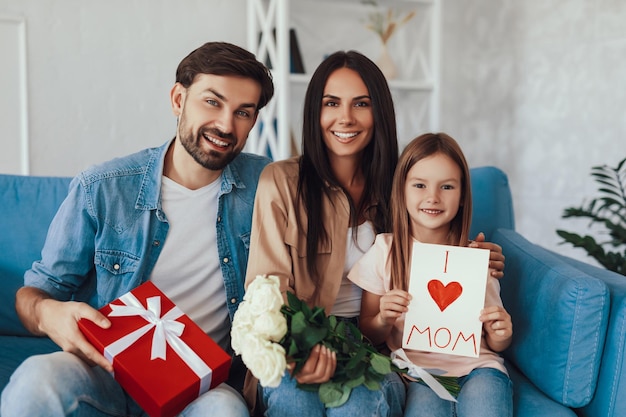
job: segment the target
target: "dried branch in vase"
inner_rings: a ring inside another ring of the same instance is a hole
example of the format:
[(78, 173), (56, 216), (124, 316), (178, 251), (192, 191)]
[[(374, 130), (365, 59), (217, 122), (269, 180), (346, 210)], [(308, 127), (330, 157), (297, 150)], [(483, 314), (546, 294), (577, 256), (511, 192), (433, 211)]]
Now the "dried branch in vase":
[[(367, 28), (378, 34), (383, 44), (386, 44), (398, 28), (410, 21), (416, 14), (415, 10), (407, 12), (403, 15), (397, 15), (393, 9), (389, 8), (386, 12), (380, 11), (368, 14), (368, 21)], [(378, 6), (376, 1), (372, 0), (363, 0), (363, 4)]]

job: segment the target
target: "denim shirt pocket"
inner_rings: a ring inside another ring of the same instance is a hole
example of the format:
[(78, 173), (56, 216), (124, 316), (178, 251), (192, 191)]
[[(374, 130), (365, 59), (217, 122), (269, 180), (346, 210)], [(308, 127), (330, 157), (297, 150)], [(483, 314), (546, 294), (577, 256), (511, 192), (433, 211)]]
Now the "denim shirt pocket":
[(97, 268), (101, 268), (103, 273), (113, 277), (122, 277), (128, 274), (133, 274), (137, 271), (140, 262), (140, 258), (127, 252), (112, 250), (98, 250), (95, 254), (94, 262)]
[(250, 246), (250, 232), (246, 232), (240, 235), (240, 239), (242, 242), (247, 252), (249, 252)]

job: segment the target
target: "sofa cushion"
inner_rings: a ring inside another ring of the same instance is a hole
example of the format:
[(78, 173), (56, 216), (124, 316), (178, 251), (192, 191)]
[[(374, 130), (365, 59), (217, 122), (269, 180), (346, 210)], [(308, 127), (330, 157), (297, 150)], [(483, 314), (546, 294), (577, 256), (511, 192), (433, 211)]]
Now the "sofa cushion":
[(496, 229), (501, 228), (514, 229), (514, 220), (512, 199), (507, 176), (503, 171), (498, 168), (491, 166), (471, 168), (470, 173), (472, 192), (472, 197), (473, 213), (470, 234), (471, 239), (475, 238), (479, 231), (485, 233), (486, 239), (490, 242), (493, 233)]
[(562, 417), (576, 417), (576, 413), (572, 409), (552, 400), (540, 391), (510, 363), (505, 363), (513, 384), (514, 389), (513, 394), (513, 415), (516, 417), (535, 417), (539, 416)]
[(553, 400), (570, 407), (582, 407), (589, 403), (596, 387), (603, 347), (607, 328), (610, 302), (608, 289), (604, 282), (579, 270), (548, 251), (530, 242), (513, 230), (499, 229), (494, 232), (493, 241), (501, 245), (506, 258), (505, 275), (501, 283), (501, 292), (504, 305), (512, 316), (514, 333), (513, 342), (504, 354), (528, 379)]
[(67, 194), (70, 178), (45, 177), (10, 175), (0, 175), (0, 314), (0, 334), (9, 335), (26, 335), (30, 334), (21, 324), (15, 311), (15, 294), (18, 288), (22, 286), (24, 273), (32, 264), (35, 260), (40, 259), (42, 249), (49, 225), (59, 206)]

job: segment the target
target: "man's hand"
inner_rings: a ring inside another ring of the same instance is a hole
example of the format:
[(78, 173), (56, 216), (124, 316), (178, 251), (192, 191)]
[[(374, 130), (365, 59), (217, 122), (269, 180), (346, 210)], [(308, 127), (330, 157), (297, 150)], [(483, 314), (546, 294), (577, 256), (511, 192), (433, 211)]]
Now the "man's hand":
[(489, 267), (491, 276), (498, 279), (502, 278), (504, 274), (505, 257), (502, 252), (502, 248), (497, 244), (490, 242), (485, 242), (485, 234), (481, 232), (477, 235), (475, 240), (469, 242), (469, 247), (485, 249), (491, 250), (490, 251)]
[(84, 336), (78, 327), (77, 322), (82, 318), (92, 321), (101, 328), (109, 328), (111, 323), (102, 313), (85, 303), (75, 302), (64, 302), (53, 299), (46, 293), (36, 288), (30, 287), (22, 287), (18, 292), (16, 298), (16, 308), (21, 320), (28, 329), (35, 334), (47, 336), (64, 350), (75, 354), (91, 365), (97, 365), (112, 373), (112, 365), (104, 357)]

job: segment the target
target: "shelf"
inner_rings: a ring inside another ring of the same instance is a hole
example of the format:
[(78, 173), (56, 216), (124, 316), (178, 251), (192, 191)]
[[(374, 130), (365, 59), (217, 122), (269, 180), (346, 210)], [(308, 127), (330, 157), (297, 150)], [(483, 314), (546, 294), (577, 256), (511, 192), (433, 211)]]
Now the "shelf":
[[(403, 142), (421, 132), (437, 130), (439, 122), (439, 48), (440, 0), (378, 0), (376, 5), (365, 4), (360, 0), (248, 0), (249, 10), (249, 45), (251, 52), (260, 53), (260, 60), (270, 51), (277, 68), (273, 73), (276, 90), (274, 101), (259, 116), (265, 126), (276, 126), (274, 130), (268, 128), (259, 136), (252, 132), (248, 142), (254, 152), (263, 151), (269, 146), (275, 159), (283, 159), (290, 156), (292, 135), (298, 143), (302, 120), (302, 103), (312, 72), (327, 55), (339, 50), (358, 50), (378, 64), (380, 57), (385, 54), (380, 35), (370, 27), (373, 14), (385, 19), (390, 9), (395, 19), (403, 19), (409, 14), (413, 15), (398, 27), (385, 46), (397, 70), (396, 76), (389, 80), (395, 106), (399, 140)], [(290, 29), (294, 29), (306, 74), (289, 73), (290, 51), (288, 35)], [(260, 46), (258, 34), (261, 30), (265, 35), (265, 42)], [(268, 32), (276, 28), (276, 36)]]
[[(433, 90), (433, 83), (429, 81), (400, 80), (391, 80), (387, 82), (390, 88), (390, 89), (405, 90), (425, 91), (427, 92)], [(311, 75), (307, 74), (290, 74), (289, 79), (291, 83), (297, 84), (301, 84), (308, 85)]]

